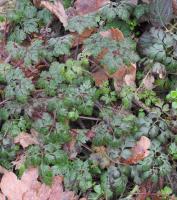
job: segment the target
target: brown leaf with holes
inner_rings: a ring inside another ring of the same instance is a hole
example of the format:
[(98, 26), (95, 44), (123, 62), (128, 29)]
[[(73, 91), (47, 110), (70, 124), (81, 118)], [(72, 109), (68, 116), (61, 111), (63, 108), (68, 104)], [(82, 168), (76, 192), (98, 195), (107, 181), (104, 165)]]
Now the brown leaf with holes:
[(40, 6), (45, 8), (49, 10), (52, 13), (62, 22), (64, 27), (66, 27), (68, 24), (68, 17), (66, 13), (63, 5), (60, 0), (57, 0), (53, 3), (52, 3), (48, 1), (44, 1), (44, 0), (40, 2)]
[(80, 16), (94, 12), (98, 10), (104, 6), (110, 3), (110, 0), (76, 0), (75, 4), (76, 10), (78, 15), (82, 15)]
[(150, 147), (151, 143), (150, 139), (144, 136), (141, 136), (140, 140), (137, 143), (132, 149), (132, 156), (129, 158), (123, 161), (124, 163), (129, 164), (135, 164), (147, 157), (149, 154), (149, 150), (148, 150)]
[(18, 143), (24, 148), (28, 147), (29, 146), (35, 144), (39, 144), (39, 143), (36, 137), (35, 137), (30, 134), (23, 132), (21, 134), (16, 137), (15, 136), (14, 142), (15, 144)]

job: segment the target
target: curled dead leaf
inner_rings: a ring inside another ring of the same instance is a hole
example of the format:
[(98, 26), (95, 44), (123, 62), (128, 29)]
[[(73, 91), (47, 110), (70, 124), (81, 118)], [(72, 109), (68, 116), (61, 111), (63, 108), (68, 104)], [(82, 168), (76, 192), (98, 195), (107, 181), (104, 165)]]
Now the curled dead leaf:
[(147, 157), (149, 154), (149, 150), (147, 149), (149, 149), (151, 144), (150, 139), (144, 136), (142, 136), (135, 146), (132, 149), (132, 156), (129, 158), (123, 161), (124, 163), (129, 164), (135, 164)]
[(16, 137), (15, 136), (14, 142), (15, 144), (18, 143), (24, 148), (28, 147), (29, 145), (38, 144), (39, 144), (39, 143), (36, 137), (31, 135), (32, 134), (30, 134), (23, 132), (21, 134)]
[(83, 15), (94, 12), (98, 10), (104, 6), (110, 3), (110, 0), (88, 0), (90, 1), (86, 0), (76, 0), (75, 4), (76, 10), (78, 15)]

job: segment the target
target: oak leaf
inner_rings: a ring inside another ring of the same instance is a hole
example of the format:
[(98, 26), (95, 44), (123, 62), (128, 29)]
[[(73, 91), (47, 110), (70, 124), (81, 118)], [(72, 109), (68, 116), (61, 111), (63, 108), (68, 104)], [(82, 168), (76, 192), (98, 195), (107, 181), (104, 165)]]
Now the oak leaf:
[(98, 10), (104, 6), (110, 3), (110, 0), (76, 0), (75, 4), (76, 10), (78, 15), (83, 15), (88, 14), (94, 12)]

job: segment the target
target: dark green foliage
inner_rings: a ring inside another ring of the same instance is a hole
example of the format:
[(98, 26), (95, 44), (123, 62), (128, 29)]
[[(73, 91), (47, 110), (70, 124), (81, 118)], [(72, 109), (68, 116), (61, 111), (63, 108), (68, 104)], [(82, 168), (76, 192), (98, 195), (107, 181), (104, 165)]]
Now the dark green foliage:
[[(139, 57), (138, 56), (134, 51), (136, 47), (135, 43), (130, 39), (128, 38), (122, 41), (116, 42), (118, 41), (111, 40), (108, 38), (102, 37), (99, 33), (93, 35), (88, 39), (85, 42), (85, 51), (87, 51), (89, 55), (91, 55), (90, 54), (96, 58), (101, 53), (103, 49), (107, 49), (108, 50), (106, 54), (100, 62), (103, 66), (105, 66), (110, 74), (114, 73), (115, 72), (121, 67), (124, 65), (130, 65), (130, 64), (135, 62), (138, 61)], [(119, 51), (118, 55), (116, 57), (116, 52)]]
[(150, 58), (156, 61), (158, 61), (165, 65), (168, 71), (175, 71), (177, 65), (176, 48), (177, 39), (176, 41), (176, 35), (168, 33), (167, 33), (161, 29), (151, 28), (152, 29), (148, 32), (145, 32), (141, 37), (139, 41), (138, 48), (139, 46), (140, 52), (141, 54)]
[(49, 11), (45, 10), (37, 11), (37, 9), (33, 6), (31, 2), (27, 0), (21, 0), (23, 1), (18, 1), (16, 5), (16, 9), (13, 11), (9, 12), (8, 18), (10, 21), (16, 25), (14, 29), (11, 33), (9, 39), (10, 40), (19, 43), (23, 42), (27, 37), (29, 34), (34, 33), (39, 33), (39, 27), (40, 29), (41, 25), (45, 25), (51, 21), (52, 19), (52, 17)]
[[(131, 188), (138, 187), (148, 180), (158, 184), (158, 180), (163, 180), (166, 185), (169, 181), (166, 177), (174, 178), (171, 175), (176, 165), (177, 155), (177, 145), (174, 133), (176, 129), (176, 110), (177, 94), (176, 90), (177, 46), (176, 26), (172, 18), (171, 1), (161, 1), (155, 0), (148, 4), (138, 1), (137, 6), (128, 0), (119, 0), (113, 1), (95, 12), (82, 16), (69, 17), (68, 27), (64, 28), (50, 12), (42, 8), (35, 8), (31, 0), (17, 0), (17, 8), (8, 14), (8, 19), (11, 24), (9, 34), (3, 34), (7, 36), (7, 43), (1, 43), (0, 86), (0, 165), (15, 172), (21, 176), (25, 170), (33, 166), (38, 167), (40, 174), (39, 180), (51, 186), (54, 175), (58, 175), (64, 178), (64, 190), (72, 190), (80, 197), (86, 197), (90, 200), (108, 199), (108, 200), (133, 198)], [(142, 136), (147, 137), (151, 144), (148, 150), (149, 154), (133, 163), (127, 161), (133, 156), (133, 150)], [(21, 144), (14, 144), (15, 137), (22, 133), (26, 132), (32, 136), (34, 131), (38, 142), (23, 149)], [(99, 32), (108, 30), (111, 28), (118, 28), (123, 32), (125, 39), (120, 41), (102, 36)], [(149, 75), (154, 76), (153, 90), (144, 89), (143, 80)], [(17, 171), (12, 161), (24, 154), (26, 159)], [(126, 83), (134, 78), (128, 67), (136, 63), (137, 78), (134, 84)], [(95, 79), (102, 77), (101, 70), (105, 70), (106, 76), (102, 85), (95, 84)], [(127, 74), (118, 74), (115, 79), (111, 75), (126, 66)], [(71, 0), (63, 0), (64, 7), (68, 8), (75, 3)], [(87, 28), (94, 29), (95, 33), (90, 35), (84, 32)], [(158, 185), (157, 190), (164, 195), (164, 191)], [(98, 73), (99, 77), (93, 78), (93, 74)], [(115, 87), (120, 84), (120, 93)], [(77, 38), (82, 44), (77, 44)], [(141, 60), (138, 51), (142, 57)]]

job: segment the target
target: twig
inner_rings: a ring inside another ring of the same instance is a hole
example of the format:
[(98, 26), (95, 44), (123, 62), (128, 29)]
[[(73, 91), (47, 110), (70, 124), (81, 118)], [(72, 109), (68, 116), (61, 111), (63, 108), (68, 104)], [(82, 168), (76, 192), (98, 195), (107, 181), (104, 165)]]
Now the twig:
[(7, 99), (5, 100), (1, 102), (0, 101), (0, 106), (4, 104), (11, 99)]
[(101, 121), (101, 119), (99, 118), (92, 117), (80, 116), (80, 119), (90, 120), (97, 121)]

